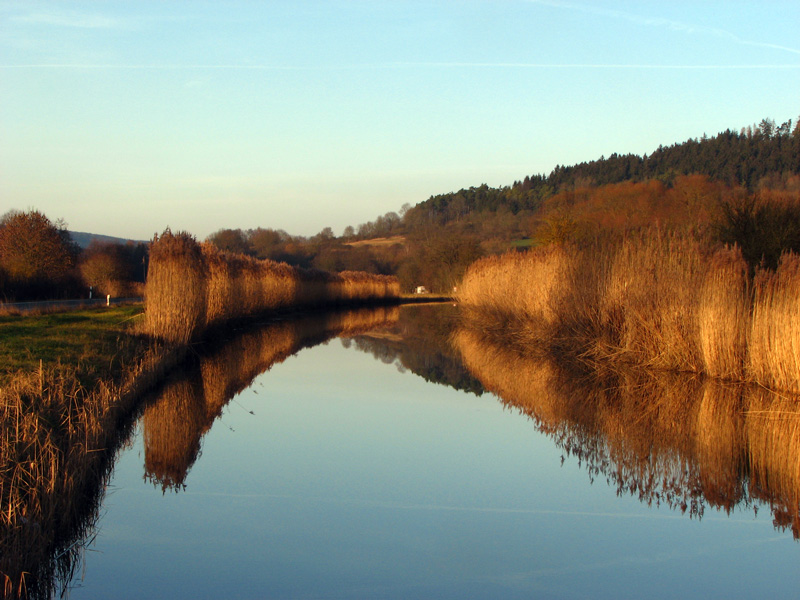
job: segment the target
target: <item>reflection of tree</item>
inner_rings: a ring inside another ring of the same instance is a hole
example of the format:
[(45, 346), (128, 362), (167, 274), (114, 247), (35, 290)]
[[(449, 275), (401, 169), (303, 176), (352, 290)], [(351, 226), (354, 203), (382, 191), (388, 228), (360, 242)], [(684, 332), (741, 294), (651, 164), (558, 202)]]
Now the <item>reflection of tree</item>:
[(146, 408), (143, 420), (146, 477), (164, 489), (184, 489), (187, 474), (200, 452), (202, 437), (211, 427), (229, 401), (237, 394), (248, 387), (255, 377), (303, 348), (319, 344), (339, 334), (355, 334), (370, 328), (396, 321), (399, 309), (394, 307), (354, 311), (323, 313), (317, 315), (272, 323), (246, 331), (201, 351), (193, 362), (186, 365), (183, 371), (170, 378), (155, 401)]
[(795, 537), (800, 537), (800, 418), (797, 408), (798, 399), (779, 396), (759, 387), (725, 385), (711, 380), (677, 374), (608, 371), (591, 373), (539, 358), (534, 359), (521, 356), (487, 340), (479, 334), (463, 329), (453, 337), (468, 369), (504, 402), (532, 418), (538, 429), (553, 437), (566, 454), (576, 456), (592, 477), (603, 476), (622, 494), (634, 495), (644, 502), (667, 505), (700, 518), (708, 505), (730, 512), (735, 506), (750, 506), (759, 501), (770, 504), (776, 528), (791, 528)]
[[(401, 310), (399, 320), (390, 328), (371, 331), (353, 338), (352, 342), (358, 350), (373, 354), (375, 358), (387, 364), (395, 364), (400, 371), (408, 370), (428, 381), (479, 395), (483, 393), (483, 386), (464, 367), (461, 361), (454, 352), (450, 338), (454, 321), (455, 311), (448, 306), (420, 305), (422, 306), (409, 306)], [(343, 344), (350, 345), (350, 340), (343, 338)]]

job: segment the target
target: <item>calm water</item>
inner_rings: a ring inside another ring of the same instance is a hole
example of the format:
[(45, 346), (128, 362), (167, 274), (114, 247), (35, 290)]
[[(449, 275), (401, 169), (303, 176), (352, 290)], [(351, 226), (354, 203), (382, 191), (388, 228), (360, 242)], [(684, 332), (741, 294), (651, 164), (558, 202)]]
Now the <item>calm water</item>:
[[(147, 408), (129, 448), (121, 453), (104, 501), (96, 539), (86, 550), (83, 571), (72, 583), (71, 598), (760, 598), (796, 598), (800, 592), (800, 547), (790, 529), (774, 525), (770, 502), (752, 499), (740, 477), (733, 485), (733, 498), (705, 500), (695, 489), (675, 490), (674, 480), (696, 488), (697, 450), (682, 451), (683, 438), (652, 446), (634, 467), (627, 449), (640, 443), (599, 436), (601, 428), (575, 418), (563, 426), (542, 406), (483, 392), (476, 376), (491, 389), (519, 393), (513, 384), (494, 383), (478, 368), (468, 375), (443, 343), (449, 311), (415, 306), (387, 316), (391, 325), (366, 334), (370, 319), (349, 323), (283, 324), (271, 333), (254, 334), (190, 369), (187, 378), (172, 380)], [(647, 486), (639, 478), (664, 477), (669, 471), (674, 482)], [(540, 397), (519, 371), (516, 380)], [(685, 513), (680, 498), (690, 498)], [(325, 339), (343, 330), (345, 337)]]

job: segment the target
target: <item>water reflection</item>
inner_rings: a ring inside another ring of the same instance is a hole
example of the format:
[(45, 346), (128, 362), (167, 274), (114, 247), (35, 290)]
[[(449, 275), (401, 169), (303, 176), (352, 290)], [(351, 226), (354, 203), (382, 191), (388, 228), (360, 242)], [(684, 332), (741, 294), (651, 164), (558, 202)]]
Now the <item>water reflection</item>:
[(337, 336), (353, 336), (367, 330), (397, 322), (400, 310), (397, 306), (338, 313), (327, 313), (274, 323), (267, 326), (244, 331), (220, 343), (202, 348), (194, 360), (167, 381), (157, 399), (146, 407), (142, 421), (145, 456), (145, 478), (166, 490), (178, 491), (184, 488), (187, 474), (200, 454), (202, 437), (211, 427), (234, 396), (249, 386), (255, 377), (303, 348), (315, 345)]
[(457, 308), (451, 305), (411, 305), (401, 311), (398, 320), (391, 325), (372, 329), (359, 335), (342, 338), (342, 343), (347, 347), (353, 346), (357, 349), (371, 354), (386, 364), (393, 364), (402, 372), (408, 370), (429, 382), (444, 385), (480, 396), (484, 391), (482, 384), (464, 367), (450, 340), (453, 329), (458, 318)]
[(630, 494), (649, 504), (665, 504), (699, 518), (707, 505), (729, 512), (736, 506), (769, 505), (776, 529), (790, 529), (796, 539), (800, 536), (800, 400), (756, 387), (724, 384), (687, 375), (610, 371), (599, 373), (538, 358), (525, 358), (473, 331), (461, 329), (452, 337), (468, 369), (506, 404), (531, 417), (538, 429), (552, 437), (567, 455), (577, 456), (592, 478), (602, 476), (617, 489), (618, 494)]

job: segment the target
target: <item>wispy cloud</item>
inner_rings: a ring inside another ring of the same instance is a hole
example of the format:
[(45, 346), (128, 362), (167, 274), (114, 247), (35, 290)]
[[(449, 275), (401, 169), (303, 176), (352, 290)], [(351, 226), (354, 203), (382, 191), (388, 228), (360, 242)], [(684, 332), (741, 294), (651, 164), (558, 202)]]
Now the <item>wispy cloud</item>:
[(31, 24), (45, 25), (59, 27), (89, 29), (107, 29), (116, 27), (121, 23), (116, 19), (98, 14), (88, 14), (75, 11), (48, 11), (46, 12), (35, 12), (22, 15), (18, 15), (10, 18), (12, 22)]
[(624, 11), (558, 0), (526, 0), (530, 3), (619, 19), (628, 21), (638, 25), (662, 28), (680, 32), (690, 35), (703, 35), (726, 39), (735, 44), (779, 50), (790, 53), (800, 55), (800, 49), (766, 42), (761, 42), (742, 38), (726, 30), (662, 18), (650, 17)]

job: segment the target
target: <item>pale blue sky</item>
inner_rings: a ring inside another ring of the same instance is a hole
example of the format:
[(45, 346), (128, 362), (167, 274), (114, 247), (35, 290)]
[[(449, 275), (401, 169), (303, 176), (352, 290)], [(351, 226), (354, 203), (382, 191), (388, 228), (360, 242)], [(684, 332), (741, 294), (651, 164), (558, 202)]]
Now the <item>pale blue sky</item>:
[(800, 2), (673, 1), (665, 2), (562, 1), (558, 0), (175, 2), (0, 2), (0, 210), (37, 208), (53, 219), (64, 218), (71, 229), (146, 240), (166, 227), (189, 231), (201, 239), (220, 228), (273, 227), (308, 236), (330, 225), (336, 233), (432, 195), (484, 183), (497, 187), (532, 174), (617, 152), (648, 153), (657, 147), (773, 118), (779, 123), (800, 116)]

